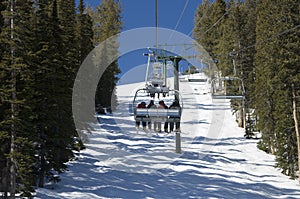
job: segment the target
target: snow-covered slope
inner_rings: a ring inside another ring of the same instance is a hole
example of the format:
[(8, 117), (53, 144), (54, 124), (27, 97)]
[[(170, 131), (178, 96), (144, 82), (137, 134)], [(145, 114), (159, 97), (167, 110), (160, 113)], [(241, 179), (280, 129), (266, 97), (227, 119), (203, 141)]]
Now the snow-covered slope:
[(278, 169), (274, 168), (274, 157), (258, 150), (256, 146), (257, 140), (247, 140), (243, 138), (244, 133), (242, 128), (238, 128), (228, 102), (213, 102), (208, 92), (207, 84), (196, 82), (180, 82), (180, 89), (182, 93), (184, 104), (181, 128), (182, 154), (175, 154), (175, 135), (162, 133), (147, 135), (143, 132), (136, 132), (130, 104), (131, 104), (135, 89), (142, 87), (143, 83), (118, 86), (117, 91), (119, 102), (118, 110), (112, 115), (102, 116), (102, 124), (93, 124), (94, 130), (93, 134), (89, 135), (89, 141), (86, 145), (87, 149), (81, 152), (78, 160), (69, 163), (69, 171), (61, 176), (62, 181), (55, 185), (50, 185), (43, 189), (37, 189), (37, 198), (131, 198), (256, 198), (300, 198), (300, 188), (296, 180), (291, 180), (286, 176), (282, 175)]

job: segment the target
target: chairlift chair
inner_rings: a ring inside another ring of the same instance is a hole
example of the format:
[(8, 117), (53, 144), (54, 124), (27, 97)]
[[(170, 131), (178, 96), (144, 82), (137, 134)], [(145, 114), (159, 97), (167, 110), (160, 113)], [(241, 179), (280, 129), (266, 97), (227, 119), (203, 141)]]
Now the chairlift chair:
[(207, 83), (207, 77), (205, 75), (204, 76), (202, 72), (198, 72), (200, 73), (190, 74), (189, 73), (188, 80), (190, 82), (196, 82), (203, 83)]
[(143, 54), (148, 57), (146, 73), (145, 81), (146, 83), (145, 88), (146, 86), (146, 90), (150, 95), (152, 97), (156, 96), (154, 95), (162, 93), (164, 97), (165, 96), (169, 93), (169, 88), (167, 87), (166, 66), (166, 60), (160, 59), (158, 59), (154, 52), (149, 49), (150, 53)]
[(171, 89), (168, 91), (175, 96), (175, 92), (176, 93), (180, 96), (180, 101), (179, 99), (180, 105), (180, 109), (170, 109), (150, 108), (137, 108), (137, 106), (140, 102), (144, 101), (148, 101), (152, 100), (148, 98), (147, 93), (148, 92), (147, 88), (141, 88), (143, 89), (138, 89), (135, 94), (134, 99), (132, 104), (134, 115), (134, 117), (135, 121), (154, 122), (180, 122), (180, 118), (182, 113), (183, 105), (179, 91), (178, 91)]
[(221, 78), (216, 78), (212, 79), (211, 84), (211, 91), (212, 99), (229, 99), (244, 100), (245, 96), (245, 92), (243, 80), (241, 78), (235, 77), (219, 77)]
[(212, 79), (211, 84), (211, 91), (212, 99), (229, 99), (244, 100), (245, 98), (245, 92), (244, 83), (242, 79), (236, 76), (236, 64), (235, 59), (236, 53), (234, 49), (233, 51), (229, 53), (229, 56), (232, 57), (233, 69), (234, 76), (232, 77), (229, 76), (216, 78)]

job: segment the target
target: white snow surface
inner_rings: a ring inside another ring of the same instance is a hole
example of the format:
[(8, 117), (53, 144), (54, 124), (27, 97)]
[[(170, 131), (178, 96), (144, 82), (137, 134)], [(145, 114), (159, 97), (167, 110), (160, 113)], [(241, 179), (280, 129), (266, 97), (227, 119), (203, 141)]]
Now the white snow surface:
[[(119, 105), (116, 112), (112, 115), (101, 116), (101, 124), (90, 124), (94, 129), (93, 133), (88, 135), (89, 141), (86, 145), (86, 149), (80, 152), (77, 160), (69, 163), (69, 170), (61, 175), (61, 182), (54, 184), (49, 184), (44, 188), (38, 188), (36, 198), (46, 199), (51, 198), (75, 198), (79, 199), (86, 198), (143, 198), (147, 199), (158, 198), (231, 198), (300, 198), (300, 188), (297, 181), (289, 179), (289, 177), (282, 174), (275, 166), (274, 156), (265, 153), (257, 149), (256, 145), (258, 140), (250, 140), (243, 137), (244, 129), (238, 127), (228, 101), (213, 101), (209, 93), (208, 84), (201, 82), (191, 82), (181, 81), (180, 89), (184, 104), (181, 126), (181, 142), (182, 154), (175, 153), (175, 133), (152, 133), (140, 131), (136, 132), (134, 119), (131, 108), (131, 104), (136, 89), (143, 87), (144, 83), (139, 83), (117, 86)], [(171, 102), (169, 98), (164, 99), (168, 106)]]

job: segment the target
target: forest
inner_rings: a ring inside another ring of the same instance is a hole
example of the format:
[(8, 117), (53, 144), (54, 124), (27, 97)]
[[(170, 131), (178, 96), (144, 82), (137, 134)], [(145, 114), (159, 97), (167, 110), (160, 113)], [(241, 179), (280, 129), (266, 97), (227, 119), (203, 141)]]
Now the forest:
[[(0, 151), (0, 191), (4, 197), (19, 195), (26, 197), (33, 197), (34, 190), (38, 187), (44, 187), (47, 182), (60, 182), (59, 174), (68, 170), (66, 164), (71, 160), (76, 160), (76, 156), (84, 147), (77, 134), (72, 115), (72, 90), (77, 71), (85, 58), (95, 46), (109, 37), (122, 32), (122, 1), (102, 0), (96, 8), (85, 7), (85, 2), (81, 0), (77, 6), (73, 0), (0, 0)], [(298, 174), (299, 142), (300, 72), (300, 0), (217, 0), (213, 1), (202, 0), (195, 14), (193, 36), (195, 40), (205, 48), (216, 63), (217, 70), (223, 76), (233, 75), (232, 62), (229, 53), (234, 50), (237, 69), (236, 75), (244, 80), (246, 92), (246, 121), (238, 121), (250, 134), (253, 129), (262, 133), (262, 137), (257, 146), (267, 153), (275, 155), (277, 166), (285, 174), (295, 179)], [(97, 105), (113, 108), (117, 103), (114, 88), (117, 82), (117, 75), (121, 72), (116, 59), (107, 69), (99, 82), (95, 99)], [(232, 100), (232, 109), (240, 113), (241, 103)], [(252, 118), (256, 118), (254, 124)]]
[[(245, 121), (238, 120), (240, 126), (245, 127), (246, 135), (258, 131), (262, 132), (262, 137), (258, 144), (258, 148), (268, 153), (275, 155), (276, 159), (276, 165), (285, 174), (292, 178), (296, 178), (298, 172), (299, 150), (299, 121), (298, 123), (300, 102), (299, 98), (300, 94), (300, 0), (261, 0), (229, 1), (217, 0), (213, 2), (207, 0), (203, 0), (196, 13), (194, 22), (195, 26), (193, 32), (194, 39), (206, 49), (216, 64), (217, 69), (222, 76), (233, 76), (233, 65), (230, 53), (234, 51), (234, 57), (236, 65), (236, 76), (242, 79), (245, 85), (245, 100), (246, 114)], [(241, 112), (241, 103), (232, 99), (232, 108), (236, 111)]]
[[(31, 197), (36, 187), (43, 187), (48, 181), (59, 182), (59, 174), (67, 170), (66, 162), (76, 159), (76, 153), (84, 147), (77, 134), (72, 115), (72, 90), (77, 71), (82, 62), (95, 45), (110, 36), (118, 33), (121, 29), (120, 13), (121, 9), (119, 3), (109, 0), (105, 0), (95, 9), (87, 9), (83, 0), (76, 6), (75, 1), (51, 0), (0, 0), (0, 7), (0, 83), (0, 192), (4, 193), (4, 197), (13, 196), (18, 193), (25, 197)], [(116, 75), (120, 72), (116, 62), (109, 66), (99, 83), (96, 95), (96, 103), (105, 106), (110, 106), (114, 88), (117, 80)]]

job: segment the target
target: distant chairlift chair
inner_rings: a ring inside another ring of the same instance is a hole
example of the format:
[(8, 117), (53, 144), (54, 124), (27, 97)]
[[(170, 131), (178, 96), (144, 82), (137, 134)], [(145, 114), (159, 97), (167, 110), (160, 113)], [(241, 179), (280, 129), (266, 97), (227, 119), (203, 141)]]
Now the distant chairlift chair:
[(232, 58), (234, 69), (234, 76), (232, 77), (229, 76), (216, 78), (212, 79), (211, 84), (211, 91), (212, 99), (228, 99), (245, 100), (245, 92), (244, 83), (242, 79), (236, 76), (236, 70), (235, 57), (236, 53), (237, 52), (233, 51), (229, 54)]
[(245, 92), (243, 80), (241, 78), (235, 77), (219, 77), (221, 78), (216, 78), (212, 79), (211, 84), (211, 91), (212, 99), (229, 99), (244, 100), (245, 96)]
[(146, 84), (146, 88), (151, 97), (155, 97), (155, 94), (158, 94), (162, 93), (164, 97), (169, 93), (169, 89), (167, 86), (166, 67), (166, 61), (164, 60), (159, 60), (155, 57), (154, 53), (151, 53), (147, 54), (143, 54), (149, 57), (148, 58), (146, 74), (145, 80)]

